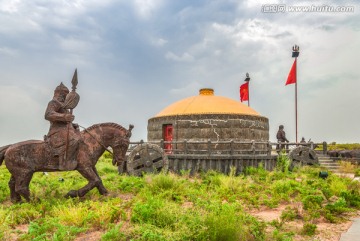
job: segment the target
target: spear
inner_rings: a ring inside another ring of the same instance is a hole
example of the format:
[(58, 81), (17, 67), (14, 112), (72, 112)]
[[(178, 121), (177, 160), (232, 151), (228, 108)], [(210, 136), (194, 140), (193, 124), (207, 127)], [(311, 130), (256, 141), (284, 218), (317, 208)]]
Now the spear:
[[(74, 113), (73, 112), (73, 109), (76, 107), (79, 102), (80, 98), (79, 94), (76, 91), (76, 87), (78, 83), (77, 69), (76, 68), (71, 82), (72, 84), (72, 90), (66, 97), (63, 106), (64, 109), (70, 109), (70, 114)], [(69, 131), (71, 123), (70, 121), (67, 125), (67, 136), (66, 145), (65, 156), (65, 160), (68, 161), (68, 155), (69, 135)]]
[(73, 109), (76, 107), (80, 99), (80, 97), (78, 93), (76, 93), (76, 87), (78, 83), (77, 70), (76, 68), (71, 82), (72, 84), (72, 91), (67, 95), (63, 105), (63, 108), (68, 109), (70, 109), (70, 113), (72, 114)]

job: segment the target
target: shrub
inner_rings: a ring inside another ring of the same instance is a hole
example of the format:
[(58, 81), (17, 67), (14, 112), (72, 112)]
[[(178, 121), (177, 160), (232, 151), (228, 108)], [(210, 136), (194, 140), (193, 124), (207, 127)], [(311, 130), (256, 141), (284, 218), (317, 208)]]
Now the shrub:
[(168, 174), (170, 175), (168, 175), (161, 173), (157, 175), (146, 175), (148, 176), (144, 179), (149, 179), (150, 181), (149, 185), (150, 189), (154, 191), (155, 193), (157, 192), (161, 192), (167, 190), (176, 189), (179, 185), (174, 175)]
[(339, 196), (340, 196), (340, 193), (346, 190), (347, 190), (346, 178), (341, 178), (333, 176), (332, 175), (329, 181), (330, 182), (329, 186), (330, 190), (334, 195)]
[(340, 172), (345, 173), (354, 173), (355, 168), (356, 170), (356, 165), (355, 165), (348, 161), (340, 161), (338, 162), (340, 166), (340, 168), (339, 166)]
[(29, 203), (24, 203), (22, 204), (18, 204), (14, 205), (9, 208), (9, 212), (7, 214), (7, 223), (13, 226), (20, 224), (25, 224), (37, 219), (41, 217), (42, 216), (40, 211), (35, 209), (31, 207), (33, 206)]
[(312, 236), (314, 235), (317, 228), (316, 224), (310, 223), (308, 223), (308, 222), (303, 225), (302, 233), (305, 235)]
[(1, 185), (0, 186), (0, 202), (2, 202), (6, 200), (7, 199), (9, 199), (10, 191), (8, 186), (7, 183), (10, 179), (10, 173), (7, 171), (5, 171), (5, 165), (2, 165), (0, 168), (0, 180), (2, 180), (5, 182)]
[(360, 168), (356, 168), (354, 171), (355, 177), (359, 177), (360, 175)]
[(136, 193), (144, 187), (144, 179), (139, 177), (131, 176), (119, 176), (118, 184), (117, 187), (124, 192), (131, 192)]
[(293, 239), (294, 233), (292, 232), (287, 232), (283, 233), (281, 232), (277, 229), (275, 229), (272, 234), (272, 239), (270, 240), (279, 241), (292, 241)]
[(282, 152), (278, 157), (277, 159), (276, 168), (277, 171), (288, 173), (290, 165), (290, 160), (286, 154), (287, 153)]
[(220, 186), (221, 184), (220, 177), (219, 173), (212, 170), (211, 170), (207, 172), (202, 174), (202, 180), (203, 184), (210, 186)]
[(346, 202), (349, 207), (360, 208), (360, 195), (358, 193), (351, 191), (343, 191), (340, 195), (341, 197), (345, 199)]
[(122, 228), (122, 223), (121, 223), (117, 225), (110, 225), (110, 227), (101, 237), (101, 241), (116, 241), (127, 240), (126, 237), (126, 235), (120, 231), (121, 226)]
[(131, 219), (132, 222), (141, 224), (145, 223), (153, 225), (161, 228), (168, 227), (173, 228), (177, 221), (178, 216), (182, 213), (180, 207), (175, 205), (174, 203), (168, 202), (164, 200), (157, 197), (148, 197), (148, 199), (144, 201), (140, 201), (136, 202), (133, 208)]
[(299, 217), (298, 209), (296, 208), (292, 208), (288, 206), (288, 207), (285, 208), (285, 210), (283, 210), (280, 217), (282, 223), (283, 222), (292, 221)]
[(321, 208), (321, 204), (324, 200), (324, 198), (322, 196), (318, 195), (308, 195), (304, 197), (302, 201), (304, 209), (306, 210), (313, 209), (319, 209)]
[(326, 209), (330, 211), (330, 213), (335, 214), (341, 214), (350, 210), (347, 206), (347, 204), (345, 198), (341, 197), (338, 200), (333, 203), (327, 204), (325, 207)]
[(21, 236), (21, 239), (26, 240), (38, 241), (47, 240), (73, 240), (76, 236), (76, 234), (83, 232), (86, 230), (85, 228), (73, 226), (68, 226), (60, 224), (58, 219), (55, 218), (48, 220), (42, 218), (30, 223), (28, 233)]
[(274, 195), (278, 195), (283, 197), (287, 199), (290, 198), (290, 194), (291, 195), (298, 190), (299, 183), (293, 180), (288, 180), (284, 179), (286, 180), (278, 180), (274, 181), (270, 187)]
[(243, 183), (242, 179), (234, 177), (235, 176), (228, 176), (222, 175), (220, 176), (219, 177), (220, 185), (216, 187), (216, 191), (221, 193), (221, 194), (225, 195), (225, 198), (228, 198), (235, 195), (235, 197), (238, 193), (243, 191), (243, 187), (244, 183)]
[(264, 231), (265, 225), (254, 218), (245, 214), (241, 214), (236, 211), (236, 207), (232, 205), (224, 204), (217, 208), (216, 207), (216, 211), (209, 214), (205, 217), (205, 225), (207, 228), (207, 233), (208, 237), (207, 240), (230, 240), (245, 240), (243, 241), (252, 240), (262, 240), (264, 237)]

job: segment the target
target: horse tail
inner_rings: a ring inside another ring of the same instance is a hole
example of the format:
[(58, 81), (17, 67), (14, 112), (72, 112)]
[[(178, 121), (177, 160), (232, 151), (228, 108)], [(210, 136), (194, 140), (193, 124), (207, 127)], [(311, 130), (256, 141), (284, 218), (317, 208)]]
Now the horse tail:
[(8, 145), (6, 146), (0, 147), (0, 166), (1, 166), (5, 157), (5, 153), (8, 148), (9, 147), (12, 145)]

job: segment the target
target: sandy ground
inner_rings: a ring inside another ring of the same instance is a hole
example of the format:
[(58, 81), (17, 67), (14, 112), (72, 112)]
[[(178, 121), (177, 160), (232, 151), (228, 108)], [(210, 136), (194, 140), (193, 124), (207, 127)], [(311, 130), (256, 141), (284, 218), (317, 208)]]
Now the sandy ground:
[[(295, 235), (293, 239), (295, 241), (339, 241), (342, 233), (345, 233), (350, 227), (352, 223), (352, 218), (360, 217), (360, 211), (356, 211), (358, 212), (353, 215), (347, 217), (348, 221), (343, 222), (334, 224), (335, 223), (330, 223), (324, 219), (318, 219), (316, 222), (317, 228), (315, 236), (309, 236)], [(270, 222), (274, 220), (280, 221), (280, 217), (282, 212), (288, 205), (282, 205), (277, 208), (260, 210), (256, 211), (252, 211), (250, 214), (266, 222)], [(299, 219), (291, 222), (286, 222), (284, 229), (288, 231), (294, 231), (299, 234), (303, 226), (303, 221)], [(271, 229), (266, 231), (272, 232)]]

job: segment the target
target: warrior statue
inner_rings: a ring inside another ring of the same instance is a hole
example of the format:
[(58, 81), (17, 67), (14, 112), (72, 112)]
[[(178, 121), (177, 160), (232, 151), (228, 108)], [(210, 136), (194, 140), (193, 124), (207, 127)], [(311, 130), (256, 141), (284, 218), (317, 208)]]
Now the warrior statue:
[[(65, 197), (82, 197), (88, 192), (96, 187), (101, 195), (109, 193), (104, 186), (95, 166), (102, 154), (107, 150), (112, 154), (113, 159), (112, 163), (119, 166), (125, 162), (127, 151), (130, 143), (131, 131), (134, 126), (129, 124), (129, 130), (116, 123), (101, 123), (93, 125), (80, 132), (77, 125), (73, 123), (74, 119), (72, 112), (79, 102), (80, 96), (75, 92), (78, 81), (77, 74), (77, 70), (75, 70), (72, 81), (72, 89), (70, 93), (68, 88), (62, 83), (55, 89), (53, 98), (48, 104), (45, 114), (45, 119), (50, 122), (50, 128), (48, 134), (44, 136), (44, 141), (40, 140), (28, 140), (0, 147), (0, 167), (4, 162), (11, 175), (9, 183), (11, 202), (21, 202), (23, 198), (27, 201), (30, 201), (30, 192), (29, 185), (35, 172), (47, 172), (76, 170), (89, 181), (86, 185), (76, 190), (70, 190)], [(111, 150), (107, 149), (111, 146)]]
[[(55, 90), (53, 99), (49, 102), (45, 114), (45, 119), (50, 121), (50, 128), (48, 133), (45, 137), (45, 142), (49, 145), (51, 154), (53, 158), (58, 158), (59, 162), (59, 170), (73, 170), (77, 163), (76, 161), (79, 148), (79, 145), (81, 141), (81, 135), (77, 124), (73, 124), (74, 116), (72, 113), (72, 108), (71, 111), (67, 110), (71, 108), (66, 106), (66, 101), (73, 91), (69, 95), (69, 90), (62, 82)], [(74, 75), (75, 78), (76, 71)], [(76, 77), (77, 80), (77, 74)]]
[(280, 124), (279, 129), (276, 136), (277, 139), (279, 144), (277, 146), (277, 151), (279, 152), (283, 149), (284, 145), (286, 149), (288, 149), (288, 145), (285, 145), (281, 143), (289, 142), (287, 138), (286, 137), (285, 130), (284, 132), (284, 127), (285, 126), (281, 125)]

